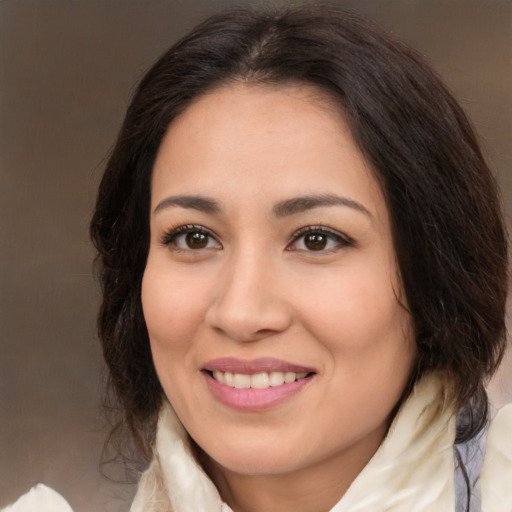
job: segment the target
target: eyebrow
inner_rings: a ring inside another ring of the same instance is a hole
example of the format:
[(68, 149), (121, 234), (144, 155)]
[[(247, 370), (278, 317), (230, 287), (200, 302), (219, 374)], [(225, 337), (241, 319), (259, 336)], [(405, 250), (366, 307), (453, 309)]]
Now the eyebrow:
[[(318, 207), (341, 206), (351, 208), (364, 214), (372, 219), (371, 213), (360, 203), (346, 197), (332, 194), (323, 194), (321, 195), (306, 195), (281, 201), (274, 205), (272, 210), (275, 216), (280, 218), (304, 212)], [(218, 202), (214, 199), (202, 196), (190, 195), (181, 195), (177, 196), (170, 196), (162, 200), (154, 209), (153, 215), (164, 209), (177, 206), (182, 208), (193, 209), (209, 214), (217, 214), (221, 212), (221, 208)]]
[(320, 207), (333, 206), (342, 206), (351, 208), (360, 212), (372, 218), (371, 213), (360, 203), (346, 197), (332, 194), (326, 194), (324, 195), (308, 195), (290, 199), (277, 203), (273, 208), (274, 215), (279, 218), (304, 212), (308, 210)]
[(220, 213), (221, 209), (218, 203), (213, 199), (201, 196), (183, 195), (178, 196), (171, 196), (164, 199), (154, 208), (153, 215), (160, 211), (167, 208), (176, 206), (184, 208), (194, 209), (205, 213), (212, 214)]

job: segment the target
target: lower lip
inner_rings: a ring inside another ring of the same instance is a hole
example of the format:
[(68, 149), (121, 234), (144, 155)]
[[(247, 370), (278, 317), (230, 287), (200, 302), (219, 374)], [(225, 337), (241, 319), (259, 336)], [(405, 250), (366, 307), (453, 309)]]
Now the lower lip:
[(261, 411), (278, 405), (297, 394), (306, 386), (310, 383), (314, 376), (307, 377), (290, 383), (286, 383), (279, 386), (262, 389), (240, 389), (231, 387), (221, 383), (216, 380), (208, 373), (204, 373), (205, 378), (211, 392), (222, 404), (234, 409), (246, 411)]

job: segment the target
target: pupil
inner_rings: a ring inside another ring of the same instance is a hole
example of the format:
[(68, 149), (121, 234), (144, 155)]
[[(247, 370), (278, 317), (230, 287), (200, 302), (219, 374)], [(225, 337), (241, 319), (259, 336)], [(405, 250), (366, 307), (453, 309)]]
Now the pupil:
[(186, 235), (186, 242), (188, 246), (193, 249), (201, 249), (207, 246), (208, 240), (207, 235), (199, 232), (191, 232)]
[(311, 250), (321, 250), (325, 248), (327, 243), (327, 237), (321, 234), (308, 234), (305, 239), (305, 245)]

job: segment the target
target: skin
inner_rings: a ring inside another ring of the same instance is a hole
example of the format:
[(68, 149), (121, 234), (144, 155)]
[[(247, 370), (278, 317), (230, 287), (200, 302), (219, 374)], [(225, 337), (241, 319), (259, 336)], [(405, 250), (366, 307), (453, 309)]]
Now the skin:
[[(323, 92), (308, 86), (269, 86), (240, 84), (215, 90), (197, 99), (169, 128), (156, 158), (152, 183), (151, 243), (142, 288), (142, 300), (155, 366), (165, 392), (185, 428), (203, 452), (202, 463), (227, 503), (237, 512), (328, 511), (340, 498), (380, 445), (386, 433), (392, 411), (404, 390), (415, 356), (414, 332), (402, 293), (386, 203), (368, 165), (353, 140), (341, 113)], [(220, 403), (210, 391), (202, 370), (207, 362), (223, 356), (247, 360), (272, 357), (316, 369), (314, 377), (299, 392), (276, 406), (260, 411), (239, 411)], [(276, 215), (275, 205), (295, 197), (334, 195), (345, 198), (344, 204), (330, 204)], [(336, 233), (322, 250), (311, 250), (300, 228), (323, 226)], [(178, 226), (193, 225), (209, 232), (204, 248), (190, 248), (185, 235), (169, 236)], [(185, 195), (202, 196), (215, 200), (219, 211), (202, 211), (190, 204), (172, 205), (166, 198)]]

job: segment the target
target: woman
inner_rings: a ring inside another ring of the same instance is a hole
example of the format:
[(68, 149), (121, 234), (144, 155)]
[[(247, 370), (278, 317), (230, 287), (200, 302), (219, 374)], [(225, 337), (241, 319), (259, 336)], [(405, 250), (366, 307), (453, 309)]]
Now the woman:
[[(505, 346), (504, 308), (507, 290), (507, 246), (496, 186), (465, 116), (452, 96), (417, 55), (355, 15), (327, 8), (304, 8), (282, 13), (233, 11), (211, 18), (170, 49), (144, 77), (134, 96), (100, 187), (90, 233), (98, 251), (99, 275), (104, 296), (98, 324), (112, 390), (123, 412), (115, 431), (128, 430), (140, 455), (151, 463), (143, 474), (131, 511), (402, 511), (477, 510), (478, 444), (488, 416), (484, 383), (499, 365)], [(511, 510), (512, 448), (504, 432), (512, 423), (510, 408), (499, 414), (490, 427), (481, 477), (483, 511)]]

